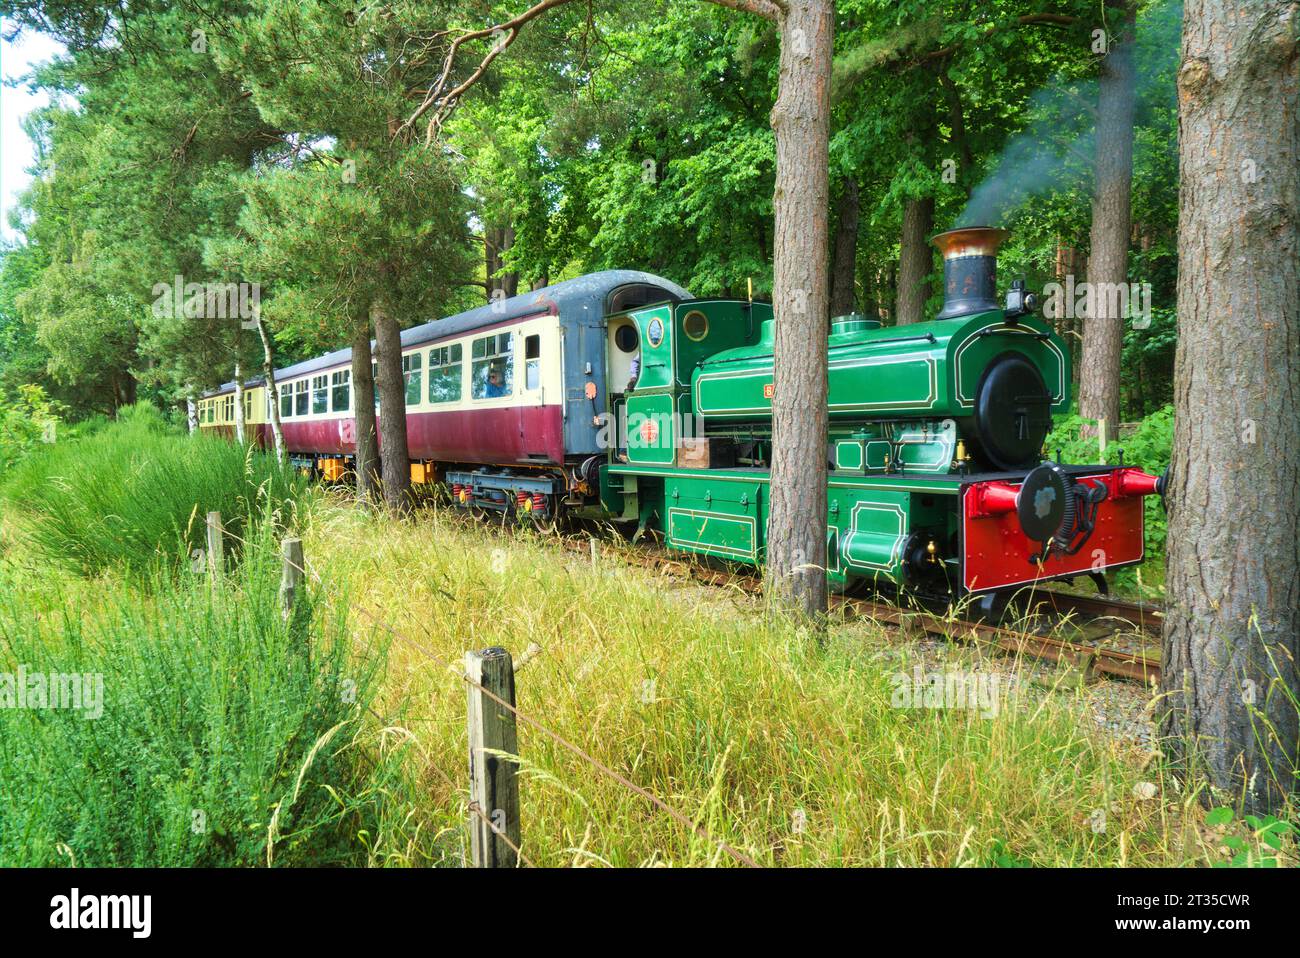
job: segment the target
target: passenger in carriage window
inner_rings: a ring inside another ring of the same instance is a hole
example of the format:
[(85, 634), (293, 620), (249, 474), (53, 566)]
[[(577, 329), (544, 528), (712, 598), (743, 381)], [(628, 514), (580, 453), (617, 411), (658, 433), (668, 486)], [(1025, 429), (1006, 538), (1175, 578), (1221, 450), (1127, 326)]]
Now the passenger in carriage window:
[(486, 390), (484, 394), (486, 398), (498, 398), (508, 395), (508, 388), (504, 382), (503, 372), (500, 365), (494, 364), (489, 367)]
[(629, 369), (629, 379), (625, 391), (629, 392), (634, 389), (639, 378), (641, 359), (639, 349), (632, 357)]

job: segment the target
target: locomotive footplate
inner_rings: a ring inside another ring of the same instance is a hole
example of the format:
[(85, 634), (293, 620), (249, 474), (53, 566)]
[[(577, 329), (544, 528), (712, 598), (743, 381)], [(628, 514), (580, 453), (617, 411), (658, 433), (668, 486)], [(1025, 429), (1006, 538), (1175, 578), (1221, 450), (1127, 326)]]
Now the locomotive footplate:
[[(1157, 492), (1157, 478), (1128, 467), (1043, 464), (1031, 470), (942, 475), (829, 473), (827, 493), (827, 577), (834, 588), (845, 588), (856, 582), (892, 583), (923, 591), (984, 594), (1053, 579), (1096, 574), (1140, 562), (1144, 555), (1143, 497)], [(769, 472), (764, 469), (694, 469), (620, 464), (607, 466), (606, 507), (617, 514), (639, 517), (664, 532), (668, 547), (757, 565), (764, 560), (769, 512)]]

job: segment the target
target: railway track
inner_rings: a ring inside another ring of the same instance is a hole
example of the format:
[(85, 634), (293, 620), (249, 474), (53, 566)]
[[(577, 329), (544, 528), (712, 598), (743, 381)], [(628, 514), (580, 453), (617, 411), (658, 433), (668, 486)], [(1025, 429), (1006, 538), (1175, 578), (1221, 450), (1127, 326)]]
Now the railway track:
[[(1162, 614), (1157, 606), (1105, 596), (1085, 596), (1036, 589), (1028, 608), (1016, 623), (996, 625), (963, 617), (949, 609), (939, 609), (916, 603), (911, 609), (872, 599), (831, 596), (830, 608), (911, 634), (921, 633), (951, 641), (967, 642), (1007, 654), (1029, 656), (1057, 663), (1076, 671), (1084, 682), (1097, 675), (1149, 684), (1160, 680), (1160, 650), (1149, 648), (1149, 641), (1161, 628)], [(761, 577), (750, 567), (720, 567), (649, 545), (630, 547), (610, 538), (580, 537), (558, 534), (555, 541), (573, 553), (616, 557), (619, 561), (716, 587), (737, 588), (750, 595), (762, 595)], [(1053, 632), (1074, 631), (1082, 641), (1070, 641)], [(1129, 648), (1115, 648), (1109, 643), (1122, 634)]]
[[(1160, 680), (1159, 649), (1111, 648), (1106, 642), (1118, 634), (1132, 634), (1131, 646), (1160, 633), (1162, 617), (1158, 607), (1104, 596), (1092, 597), (1038, 590), (1032, 606), (1019, 625), (995, 625), (920, 606), (909, 609), (870, 599), (831, 596), (831, 607), (906, 632), (920, 632), (945, 639), (972, 642), (1010, 654), (1031, 656), (1075, 668), (1085, 681), (1097, 675), (1149, 684)], [(749, 594), (762, 594), (761, 578), (751, 569), (726, 569), (683, 558), (654, 547), (622, 548), (605, 542), (604, 555), (616, 554), (621, 561), (688, 577), (705, 585), (739, 588)], [(1064, 625), (1087, 636), (1083, 641), (1071, 641), (1052, 634)], [(573, 551), (590, 550), (587, 540), (561, 539)]]

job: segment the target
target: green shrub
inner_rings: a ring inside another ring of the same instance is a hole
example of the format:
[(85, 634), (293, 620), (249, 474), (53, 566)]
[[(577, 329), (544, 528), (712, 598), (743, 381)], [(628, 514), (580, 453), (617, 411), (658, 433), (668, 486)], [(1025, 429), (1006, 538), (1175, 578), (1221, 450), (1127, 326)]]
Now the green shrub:
[(402, 749), (378, 755), (369, 709), (385, 652), (377, 643), (360, 650), (349, 639), (345, 603), (311, 605), (300, 599), (302, 614), (285, 623), (277, 596), (279, 567), (273, 542), (266, 535), (218, 589), (193, 573), (158, 583), (147, 605), (123, 592), (100, 609), (69, 608), (68, 614), (41, 622), (31, 614), (20, 580), (5, 581), (0, 606), (0, 673), (102, 675), (102, 699), (82, 699), (82, 710), (0, 707), (0, 866), (205, 866), (362, 864), (373, 862), (393, 823), (411, 819), (409, 803), (418, 797), (399, 770)]
[(58, 405), (47, 397), (43, 389), (37, 385), (26, 385), (18, 388), (18, 396), (12, 401), (8, 401), (0, 394), (0, 475), (23, 460), (44, 442), (53, 439), (59, 424)]
[(185, 435), (168, 426), (153, 406), (139, 404), (123, 409), (117, 422), (81, 438), (44, 447), (13, 470), (1, 493), (13, 509), (19, 538), (38, 555), (89, 576), (111, 569), (144, 571), (160, 561), (175, 568), (203, 541), (207, 511), (220, 511), (228, 528), (237, 536), (247, 536), (245, 516), (284, 513), (307, 490), (307, 481), (266, 453), (213, 437)]

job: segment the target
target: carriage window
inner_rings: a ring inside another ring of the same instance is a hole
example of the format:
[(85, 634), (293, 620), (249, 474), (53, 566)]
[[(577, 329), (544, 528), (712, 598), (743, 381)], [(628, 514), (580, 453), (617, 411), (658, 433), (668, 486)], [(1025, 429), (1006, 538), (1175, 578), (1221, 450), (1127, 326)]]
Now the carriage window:
[(540, 335), (535, 334), (525, 337), (525, 389), (530, 391), (540, 388)]
[(334, 412), (346, 412), (350, 403), (350, 370), (342, 370), (331, 373), (331, 394), (332, 408)]
[(435, 404), (458, 401), (462, 393), (462, 347), (459, 343), (435, 348), (430, 351), (429, 366), (429, 382), (428, 401)]
[(473, 341), (471, 378), (472, 386), (472, 398), (477, 399), (505, 397), (513, 393), (513, 336), (509, 332), (480, 338)]
[(225, 398), (225, 422), (234, 422), (234, 398), (233, 394)]
[(294, 416), (304, 416), (308, 414), (308, 406), (309, 395), (308, 390), (309, 384), (307, 379), (296, 381), (295, 386)]
[(253, 395), (251, 390), (246, 390), (244, 394), (244, 413), (246, 421), (253, 419)]
[(407, 406), (418, 405), (421, 399), (422, 387), (422, 354), (417, 352), (402, 357), (402, 363), (403, 375), (405, 387), (405, 402)]
[(325, 375), (312, 378), (312, 404), (311, 408), (312, 414), (323, 414), (328, 412), (328, 381)]
[(279, 388), (280, 402), (280, 415), (282, 419), (293, 416), (293, 388), (292, 384), (281, 384)]

